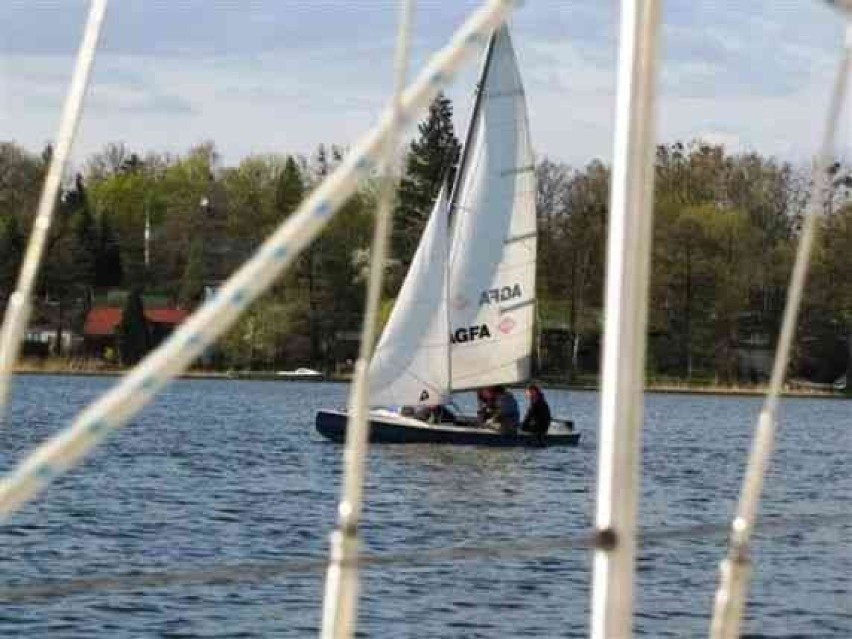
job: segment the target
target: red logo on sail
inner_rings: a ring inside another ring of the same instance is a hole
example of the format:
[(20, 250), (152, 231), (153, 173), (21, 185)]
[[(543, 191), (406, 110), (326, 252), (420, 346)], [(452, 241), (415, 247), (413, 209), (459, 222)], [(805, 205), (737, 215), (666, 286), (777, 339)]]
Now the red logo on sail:
[(512, 317), (508, 316), (501, 320), (498, 324), (498, 330), (502, 333), (507, 334), (511, 332), (516, 325), (515, 321)]

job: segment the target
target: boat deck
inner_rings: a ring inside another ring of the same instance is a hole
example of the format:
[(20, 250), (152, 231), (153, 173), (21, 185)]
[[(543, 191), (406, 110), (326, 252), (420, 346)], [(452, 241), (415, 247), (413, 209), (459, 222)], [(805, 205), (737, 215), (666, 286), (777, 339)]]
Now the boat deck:
[[(370, 431), (369, 440), (374, 443), (405, 444), (423, 443), (438, 444), (470, 445), (494, 447), (520, 447), (575, 446), (580, 442), (581, 434), (569, 429), (572, 422), (561, 420), (555, 420), (555, 425), (542, 440), (528, 433), (520, 432), (516, 435), (503, 435), (487, 427), (476, 425), (473, 418), (461, 417), (462, 423), (452, 423), (446, 422), (434, 424), (399, 415), (390, 411), (371, 411), (370, 416)], [(332, 441), (341, 442), (345, 440), (348, 417), (346, 411), (324, 410), (317, 413), (316, 426), (318, 432)]]

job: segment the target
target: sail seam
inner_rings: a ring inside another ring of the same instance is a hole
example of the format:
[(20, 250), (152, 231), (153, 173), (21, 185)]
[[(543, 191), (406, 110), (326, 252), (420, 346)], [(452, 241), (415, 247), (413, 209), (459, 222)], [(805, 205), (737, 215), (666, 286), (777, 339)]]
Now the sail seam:
[(504, 244), (510, 244), (530, 239), (535, 239), (537, 236), (537, 232), (533, 231), (525, 234), (517, 235), (509, 237), (504, 240)]
[(527, 300), (505, 307), (501, 307), (498, 311), (500, 314), (504, 314), (510, 312), (529, 306), (535, 304), (535, 298)]

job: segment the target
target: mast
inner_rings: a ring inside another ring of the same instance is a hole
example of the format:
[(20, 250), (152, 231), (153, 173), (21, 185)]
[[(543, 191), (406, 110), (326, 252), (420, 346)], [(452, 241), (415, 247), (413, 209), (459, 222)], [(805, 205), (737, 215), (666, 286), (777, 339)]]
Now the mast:
[[(452, 213), (452, 205), (451, 200), (448, 200), (447, 207), (447, 225), (444, 240), (445, 244), (444, 251), (445, 260), (444, 269), (444, 310), (446, 325), (445, 337), (449, 342), (451, 330), (450, 295), (450, 245)], [(447, 376), (446, 395), (447, 401), (451, 402), (452, 388), (452, 361), (451, 344), (446, 348), (447, 362)], [(450, 186), (454, 195), (457, 187), (459, 173), (457, 171), (453, 185), (448, 185), (449, 179), (446, 179), (443, 188)], [(447, 172), (447, 178), (449, 178), (449, 169)]]
[[(455, 174), (448, 202), (447, 241), (446, 261), (445, 270), (445, 309), (448, 339), (452, 329), (450, 309), (450, 241), (456, 204), (464, 173), (470, 154), (470, 146), (474, 131), (480, 119), (481, 107), (485, 83), (492, 59), (497, 33), (496, 28), (490, 36), (478, 83), (476, 87), (473, 109), (467, 127), (458, 168)], [(452, 348), (447, 348), (447, 392), (448, 398), (452, 393)], [(504, 25), (498, 28), (506, 28)]]
[(451, 225), (462, 179), (470, 153), (470, 145), (472, 136), (480, 117), (481, 105), (484, 89), (484, 85), (490, 66), (497, 34), (496, 29), (490, 37), (478, 84), (475, 90), (474, 106), (467, 127), (459, 165), (454, 178), (448, 208), (449, 216), (448, 229)]

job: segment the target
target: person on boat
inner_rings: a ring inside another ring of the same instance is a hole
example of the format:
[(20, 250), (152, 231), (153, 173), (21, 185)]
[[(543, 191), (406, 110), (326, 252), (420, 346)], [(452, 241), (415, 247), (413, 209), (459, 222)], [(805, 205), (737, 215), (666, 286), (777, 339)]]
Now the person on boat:
[(493, 391), (489, 386), (485, 388), (482, 388), (477, 391), (477, 419), (479, 424), (486, 424), (495, 412), (495, 397)]
[(501, 385), (493, 387), (489, 390), (494, 400), (495, 410), (487, 423), (501, 434), (511, 436), (517, 435), (520, 418), (519, 410), (517, 402), (511, 392)]
[(534, 384), (529, 384), (526, 390), (526, 395), (528, 402), (528, 408), (524, 418), (521, 424), (521, 431), (528, 432), (533, 435), (538, 443), (543, 444), (551, 422), (551, 412), (548, 404), (540, 388)]
[(435, 416), (435, 407), (427, 405), (416, 406), (414, 410), (414, 418), (427, 423), (433, 423), (436, 421)]
[(442, 405), (433, 405), (435, 406), (422, 405), (414, 408), (411, 416), (421, 421), (433, 424), (448, 423), (455, 423), (455, 416), (448, 406)]

